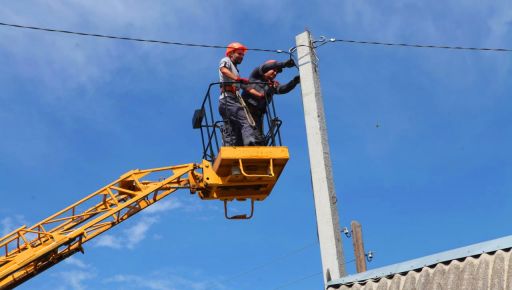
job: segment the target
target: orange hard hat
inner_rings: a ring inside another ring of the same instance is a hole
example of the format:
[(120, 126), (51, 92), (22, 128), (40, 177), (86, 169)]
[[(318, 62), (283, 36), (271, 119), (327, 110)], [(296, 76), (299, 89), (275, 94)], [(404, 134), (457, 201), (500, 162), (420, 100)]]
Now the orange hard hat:
[(228, 56), (233, 52), (237, 50), (242, 50), (244, 53), (248, 50), (247, 47), (242, 44), (238, 42), (233, 42), (228, 45), (226, 51), (226, 56)]

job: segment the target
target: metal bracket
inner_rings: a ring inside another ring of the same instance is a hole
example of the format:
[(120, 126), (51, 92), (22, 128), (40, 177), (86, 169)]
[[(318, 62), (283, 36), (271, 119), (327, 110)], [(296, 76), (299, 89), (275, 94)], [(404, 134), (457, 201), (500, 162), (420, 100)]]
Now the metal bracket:
[(247, 174), (244, 170), (242, 159), (239, 159), (239, 163), (241, 172), (244, 176), (249, 177), (274, 177), (273, 164), (273, 159), (270, 159), (269, 165), (268, 174), (264, 175), (258, 174)]
[(352, 237), (351, 231), (349, 231), (347, 227), (343, 227), (341, 231), (342, 231), (343, 235), (344, 233), (347, 238), (351, 238), (351, 235)]
[(229, 216), (228, 214), (228, 210), (227, 205), (228, 201), (226, 200), (224, 200), (224, 204), (225, 216), (227, 219), (234, 219), (238, 220), (243, 219), (251, 219), (253, 215), (254, 211), (254, 199), (251, 199), (251, 208), (250, 215), (243, 214), (239, 215)]
[(367, 261), (370, 262), (373, 260), (374, 256), (374, 252), (372, 251), (367, 251), (369, 252), (365, 254)]
[(193, 129), (197, 129), (202, 127), (201, 126), (203, 119), (205, 116), (205, 112), (204, 108), (202, 108), (194, 111), (193, 117), (192, 120)]

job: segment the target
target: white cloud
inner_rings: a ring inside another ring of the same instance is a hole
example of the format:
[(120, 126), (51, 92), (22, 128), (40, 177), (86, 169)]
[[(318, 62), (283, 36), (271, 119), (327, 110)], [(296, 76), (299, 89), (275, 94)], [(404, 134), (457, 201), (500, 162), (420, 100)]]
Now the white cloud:
[(142, 241), (146, 238), (147, 233), (150, 227), (157, 222), (157, 218), (153, 217), (143, 217), (132, 227), (124, 231), (125, 241), (125, 245), (128, 249), (132, 249)]
[(496, 9), (494, 15), (488, 20), (491, 30), (491, 34), (489, 34), (489, 42), (494, 43), (498, 45), (503, 45), (503, 42), (508, 40), (510, 44), (510, 40), (505, 37), (510, 34), (511, 30), (512, 18), (512, 5), (509, 1), (508, 8), (500, 9)]
[[(506, 48), (511, 49), (512, 47), (511, 35), (512, 31), (512, 2), (509, 1), (505, 3), (500, 3), (500, 6), (493, 10), (492, 16), (488, 20), (490, 31), (485, 42), (488, 43), (488, 47)], [(512, 62), (509, 57), (500, 56), (494, 59), (497, 68), (500, 72), (503, 83), (508, 83), (509, 79), (509, 73), (512, 68)]]
[[(96, 134), (123, 135), (122, 129), (126, 114), (119, 105), (125, 95), (131, 93), (129, 88), (154, 87), (157, 92), (168, 86), (169, 91), (178, 83), (181, 88), (197, 87), (196, 83), (183, 81), (183, 76), (216, 75), (214, 70), (220, 51), (215, 49), (203, 49), (144, 43), (30, 30), (0, 26), (0, 53), (2, 61), (0, 84), (3, 89), (0, 99), (0, 103), (5, 104), (0, 111), (0, 123), (14, 125), (5, 127), (5, 141), (0, 145), (3, 161), (28, 165), (45, 163), (44, 157), (54, 152), (71, 154), (76, 147), (67, 145), (77, 139), (67, 139), (62, 133), (75, 132), (73, 128), (84, 127)], [(3, 22), (25, 25), (101, 34), (194, 43), (223, 44), (232, 27), (228, 24), (230, 20), (217, 16), (222, 14), (223, 6), (212, 2), (197, 0), (144, 1), (124, 0), (101, 1), (97, 0), (84, 1), (78, 0), (62, 1), (35, 0), (3, 2), (0, 17)], [(156, 82), (153, 87), (147, 81), (138, 83), (141, 72), (152, 77)], [(173, 98), (180, 102), (185, 101), (176, 94), (169, 93), (166, 100)], [(163, 98), (161, 94), (155, 93), (157, 98)]]
[[(214, 211), (219, 214), (222, 214), (223, 209), (219, 206), (219, 202), (213, 201), (205, 201), (201, 200), (195, 196), (190, 196), (186, 198), (181, 198), (177, 196), (170, 196), (166, 199), (160, 201), (150, 206), (142, 211), (140, 216), (134, 217), (134, 223), (115, 235), (105, 233), (99, 236), (94, 239), (93, 246), (98, 247), (105, 247), (115, 249), (133, 249), (149, 236), (154, 239), (162, 239), (162, 236), (156, 234), (149, 235), (152, 226), (159, 222), (159, 216), (169, 212), (178, 211), (181, 213), (194, 213), (203, 211)], [(209, 219), (209, 215), (194, 215), (195, 218), (201, 220)]]
[(186, 289), (200, 290), (213, 289), (226, 289), (226, 287), (219, 283), (211, 281), (204, 281), (197, 282), (201, 279), (194, 279), (170, 273), (161, 273), (147, 276), (127, 275), (119, 274), (104, 280), (104, 283), (111, 284), (118, 284), (116, 288), (125, 289), (140, 289), (163, 290)]
[(220, 212), (221, 214), (223, 211), (222, 202), (215, 200), (201, 200), (196, 194), (180, 201), (183, 205), (181, 209), (185, 212), (190, 213), (194, 213), (208, 211)]
[[(105, 247), (115, 249), (133, 249), (139, 245), (142, 241), (150, 236), (154, 239), (162, 239), (161, 235), (149, 235), (152, 226), (159, 222), (159, 216), (166, 213), (176, 211), (183, 213), (191, 213), (211, 210), (221, 213), (220, 206), (212, 204), (212, 201), (202, 201), (195, 196), (184, 199), (177, 196), (171, 196), (150, 206), (142, 211), (140, 216), (134, 216), (134, 223), (129, 226), (114, 236), (106, 233), (99, 236), (94, 239), (93, 246), (98, 247)], [(199, 220), (204, 218), (197, 217)]]
[[(458, 0), (451, 0), (443, 2), (437, 2), (402, 0), (390, 2), (382, 1), (352, 1), (348, 0), (337, 3), (342, 17), (333, 18), (328, 21), (335, 23), (332, 29), (343, 28), (331, 36), (349, 39), (386, 42), (475, 47), (511, 47), (510, 37), (512, 16), (512, 2), (503, 0), (486, 2), (475, 0), (462, 1)], [(447, 80), (463, 88), (478, 81), (478, 76), (483, 66), (493, 72), (496, 80), (502, 80), (494, 85), (499, 88), (507, 81), (512, 61), (503, 54), (486, 52), (467, 52), (444, 50), (405, 48), (395, 48), (392, 53), (410, 53), (416, 56), (418, 70), (425, 70), (442, 82)], [(391, 49), (381, 46), (375, 46), (360, 50), (361, 55), (369, 50), (373, 52), (379, 50), (386, 51)], [(327, 5), (323, 7), (327, 14)]]
[[(4, 4), (0, 16), (6, 22), (67, 30), (141, 38), (170, 40), (171, 41), (192, 41), (190, 37), (195, 32), (201, 32), (200, 26), (208, 27), (208, 31), (219, 33), (208, 34), (210, 39), (222, 33), (214, 27), (223, 26), (222, 21), (210, 12), (215, 9), (216, 5), (196, 0), (186, 3), (182, 1), (162, 2), (154, 1), (150, 2), (115, 0), (106, 2), (102, 1), (69, 1), (65, 3), (43, 0), (37, 0), (24, 4)], [(111, 72), (115, 71), (125, 60), (134, 58), (133, 52), (145, 63), (149, 58), (155, 65), (164, 66), (165, 60), (171, 59), (181, 63), (186, 61), (180, 56), (190, 48), (182, 48), (176, 53), (165, 53), (160, 45), (148, 44), (65, 34), (60, 33), (33, 31), (2, 27), (4, 41), (0, 45), (16, 59), (22, 74), (45, 79), (46, 84), (58, 88), (67, 88), (78, 85), (82, 88), (92, 88), (99, 82), (107, 82), (112, 76)], [(182, 27), (187, 20), (194, 20), (194, 26)], [(54, 76), (65, 76), (66, 80), (59, 79)], [(50, 94), (48, 98), (57, 98)], [(198, 37), (194, 42), (200, 42)], [(25, 13), (18, 13), (21, 9)], [(153, 54), (154, 50), (160, 53)]]
[(106, 283), (113, 283), (125, 285), (124, 289), (127, 288), (141, 288), (157, 290), (168, 290), (172, 289), (167, 281), (161, 280), (149, 279), (133, 275), (125, 275), (119, 274), (105, 280)]
[(72, 256), (64, 260), (64, 263), (81, 269), (87, 269), (91, 267), (91, 266), (85, 263), (81, 260), (75, 257), (76, 256)]
[(174, 211), (179, 211), (188, 213), (204, 211), (208, 210), (217, 211), (221, 210), (220, 204), (218, 201), (214, 201), (202, 200), (195, 195), (193, 196), (188, 196), (185, 198), (171, 195), (164, 200), (162, 200), (152, 205), (141, 213), (151, 215)]
[[(1, 27), (0, 32), (1, 37), (0, 52), (8, 62), (8, 66), (4, 63), (5, 72), (15, 76), (18, 81), (23, 81), (38, 91), (34, 98), (49, 111), (54, 112), (63, 121), (83, 119), (103, 130), (115, 130), (117, 111), (116, 100), (97, 93), (99, 89), (108, 86), (123, 71), (139, 68), (151, 69), (151, 73), (157, 75), (170, 75), (169, 64), (179, 68), (182, 75), (192, 70), (194, 74), (208, 63), (200, 60), (219, 53), (215, 49), (199, 54), (190, 52), (190, 48), (123, 41), (101, 38)], [(223, 20), (210, 12), (221, 9), (217, 4), (196, 0), (188, 1), (126, 1), (122, 0), (102, 1), (81, 1), (75, 0), (63, 2), (43, 0), (37, 0), (28, 2), (3, 3), (0, 17), (3, 21), (18, 24), (94, 33), (142, 38), (201, 43), (211, 43), (228, 28)], [(0, 100), (8, 101), (15, 96), (0, 94)], [(190, 21), (194, 21), (194, 25), (182, 26)], [(11, 117), (9, 123), (19, 122)], [(18, 114), (20, 119), (25, 114)]]
[(156, 217), (148, 216), (142, 216), (135, 224), (123, 230), (122, 232), (115, 236), (114, 235), (104, 234), (96, 238), (93, 245), (96, 247), (105, 247), (115, 249), (133, 249), (142, 241), (146, 238), (149, 230), (158, 220)]
[[(110, 277), (105, 277), (100, 275), (95, 267), (84, 262), (78, 258), (74, 256), (68, 258), (63, 262), (65, 269), (52, 274), (53, 278), (49, 284), (41, 285), (40, 289), (75, 290), (81, 290), (90, 289), (94, 285), (94, 289), (127, 289), (169, 290), (188, 289), (197, 290), (218, 289), (220, 290), (227, 289), (223, 284), (214, 279), (206, 279), (203, 274), (199, 278), (179, 274), (163, 269), (151, 273), (147, 272), (139, 275), (127, 274), (117, 274)], [(98, 282), (105, 285), (105, 288), (100, 288)]]
[(4, 236), (23, 225), (27, 225), (28, 224), (24, 216), (22, 215), (15, 215), (13, 216), (5, 217), (1, 219), (0, 220), (0, 236)]
[(93, 241), (96, 241), (92, 244), (97, 247), (106, 247), (116, 249), (121, 249), (123, 245), (120, 238), (112, 235), (106, 234), (102, 234), (102, 235), (98, 237)]
[(59, 273), (61, 281), (60, 286), (56, 289), (69, 290), (82, 290), (89, 289), (84, 285), (85, 281), (90, 280), (96, 277), (96, 274), (88, 271), (76, 270), (78, 271), (64, 271)]
[(65, 270), (59, 271), (51, 275), (56, 278), (52, 280), (55, 282), (44, 284), (47, 288), (41, 287), (39, 288), (43, 289), (71, 290), (81, 290), (90, 289), (87, 285), (90, 281), (97, 277), (97, 270), (92, 266), (85, 263), (74, 255), (64, 260), (63, 265)]
[[(390, 2), (374, 1), (341, 1), (339, 6), (342, 17), (332, 18), (328, 20), (336, 23), (335, 27), (350, 27), (342, 31), (353, 32), (352, 38), (361, 37), (356, 40), (394, 41), (428, 44), (476, 46), (503, 45), (503, 41), (509, 39), (505, 37), (510, 32), (510, 22), (512, 18), (512, 5), (510, 1), (503, 1), (484, 2), (477, 0), (462, 1), (458, 0), (451, 0), (441, 3), (403, 0)], [(332, 8), (327, 5), (322, 8), (327, 10)], [(492, 33), (487, 33), (490, 28)], [(434, 16), (433, 12), (438, 12)]]
[(147, 208), (142, 212), (145, 214), (153, 214), (158, 213), (165, 212), (182, 208), (184, 207), (183, 203), (179, 200), (177, 199), (173, 199), (172, 197), (165, 200), (160, 201), (154, 204)]

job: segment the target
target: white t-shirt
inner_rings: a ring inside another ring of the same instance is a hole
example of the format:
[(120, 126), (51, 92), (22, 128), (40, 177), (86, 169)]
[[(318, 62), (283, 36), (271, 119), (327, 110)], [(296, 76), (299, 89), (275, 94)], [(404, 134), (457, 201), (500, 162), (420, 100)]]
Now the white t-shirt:
[[(239, 75), (239, 71), (235, 64), (233, 63), (229, 57), (225, 57), (220, 60), (219, 67), (219, 76), (220, 82), (231, 82), (235, 81), (225, 76), (220, 70), (220, 68), (225, 67), (231, 71), (234, 75), (238, 77)], [(240, 89), (240, 84), (238, 83), (233, 83), (235, 84), (230, 84)], [(222, 99), (224, 94), (221, 94), (220, 99)], [(233, 93), (227, 92), (225, 92), (231, 94)]]

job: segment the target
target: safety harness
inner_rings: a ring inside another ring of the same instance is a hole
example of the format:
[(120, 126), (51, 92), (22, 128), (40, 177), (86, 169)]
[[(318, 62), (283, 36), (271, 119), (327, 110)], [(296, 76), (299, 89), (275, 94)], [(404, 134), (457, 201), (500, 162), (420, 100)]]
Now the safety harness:
[(249, 124), (254, 127), (256, 124), (250, 113), (249, 109), (246, 104), (241, 95), (239, 91), (240, 89), (237, 87), (233, 85), (222, 85), (221, 87), (221, 91), (225, 98), (226, 96), (227, 98), (226, 92), (228, 92), (233, 93), (243, 109)]

